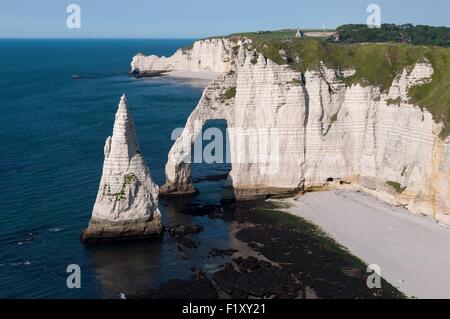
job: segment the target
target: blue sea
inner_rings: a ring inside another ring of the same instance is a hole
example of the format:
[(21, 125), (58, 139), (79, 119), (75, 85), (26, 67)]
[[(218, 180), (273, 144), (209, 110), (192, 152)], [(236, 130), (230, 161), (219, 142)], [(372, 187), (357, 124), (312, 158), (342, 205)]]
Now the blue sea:
[[(224, 221), (179, 214), (169, 199), (160, 203), (164, 223), (200, 223), (206, 228), (199, 236), (200, 247), (189, 252), (189, 259), (182, 259), (174, 244), (166, 234), (161, 242), (128, 243), (87, 247), (79, 241), (79, 235), (88, 223), (97, 192), (102, 169), (104, 141), (112, 132), (114, 117), (120, 96), (125, 93), (136, 124), (138, 140), (153, 176), (159, 185), (164, 184), (164, 166), (172, 143), (171, 134), (175, 128), (182, 127), (201, 96), (206, 81), (166, 77), (143, 78), (137, 79), (128, 75), (132, 56), (138, 52), (169, 56), (178, 48), (188, 45), (194, 40), (0, 40), (0, 177), (1, 181), (0, 202), (0, 298), (118, 298), (120, 293), (133, 293), (142, 289), (156, 286), (169, 279), (190, 277), (190, 267), (196, 267), (207, 272), (216, 269), (223, 260), (204, 259), (211, 248), (231, 247), (230, 224)], [(194, 203), (219, 203), (223, 181), (203, 181), (196, 184), (200, 191), (200, 195), (188, 200)], [(81, 267), (81, 289), (70, 289), (66, 287), (67, 267), (72, 263)], [(217, 167), (204, 167), (193, 172), (196, 177), (211, 174)], [(72, 75), (79, 75), (82, 79), (73, 80)]]

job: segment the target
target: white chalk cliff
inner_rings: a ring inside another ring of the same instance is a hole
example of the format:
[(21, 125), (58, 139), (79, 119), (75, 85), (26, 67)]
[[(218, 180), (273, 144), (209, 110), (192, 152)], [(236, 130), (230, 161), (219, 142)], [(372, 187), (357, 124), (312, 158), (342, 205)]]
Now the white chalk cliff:
[(154, 55), (146, 56), (140, 53), (133, 57), (131, 64), (131, 71), (144, 74), (148, 72), (175, 71), (211, 71), (220, 73), (229, 71), (231, 67), (231, 62), (229, 53), (232, 48), (231, 42), (221, 39), (207, 39), (209, 40), (198, 41), (193, 44), (192, 48), (178, 49), (175, 54), (170, 57), (159, 57)]
[[(438, 136), (443, 124), (436, 123), (429, 112), (408, 102), (408, 87), (429, 81), (433, 72), (431, 64), (425, 61), (399, 74), (387, 93), (382, 93), (378, 87), (357, 85), (346, 86), (340, 79), (352, 74), (353, 70), (332, 70), (323, 64), (302, 74), (284, 65), (277, 64), (247, 47), (247, 40), (236, 42), (224, 38), (195, 41), (192, 50), (180, 50), (170, 58), (147, 57), (140, 55), (133, 58), (132, 69), (147, 72), (154, 70), (206, 70), (223, 73), (205, 89), (197, 106), (189, 117), (183, 132), (170, 151), (166, 168), (166, 183), (161, 190), (168, 193), (188, 193), (193, 191), (190, 164), (185, 161), (190, 155), (191, 145), (199, 133), (198, 126), (211, 119), (225, 119), (230, 133), (231, 170), (223, 197), (241, 199), (291, 194), (311, 189), (346, 188), (358, 189), (375, 195), (391, 204), (404, 206), (413, 212), (426, 214), (450, 226), (450, 138), (443, 139)], [(258, 160), (242, 160), (242, 153), (252, 153), (249, 143), (242, 143), (242, 135), (256, 136), (262, 132), (278, 138), (258, 149)], [(401, 192), (391, 186), (393, 182), (398, 183)]]
[(158, 206), (159, 188), (153, 181), (140, 149), (137, 139), (133, 120), (128, 110), (126, 98), (122, 95), (115, 118), (113, 135), (106, 140), (104, 151), (105, 156), (99, 189), (88, 228), (83, 233), (81, 239), (86, 242), (93, 242), (107, 240), (135, 238), (139, 238), (158, 235), (162, 232), (161, 218)]

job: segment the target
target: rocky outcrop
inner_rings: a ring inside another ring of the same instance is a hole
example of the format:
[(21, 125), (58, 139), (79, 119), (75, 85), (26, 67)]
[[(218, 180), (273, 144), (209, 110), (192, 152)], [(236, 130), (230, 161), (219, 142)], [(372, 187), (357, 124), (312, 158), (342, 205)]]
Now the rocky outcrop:
[(128, 109), (125, 96), (122, 96), (116, 115), (112, 137), (108, 137), (105, 144), (104, 151), (105, 156), (99, 189), (88, 228), (82, 233), (81, 240), (85, 242), (93, 242), (147, 237), (160, 235), (162, 231), (161, 216), (158, 207), (158, 199), (159, 191), (158, 187), (153, 181), (140, 149), (136, 136), (134, 123)]
[[(218, 45), (212, 52), (218, 52), (229, 68), (206, 88), (197, 106), (189, 117), (183, 132), (171, 149), (166, 167), (166, 184), (161, 190), (171, 193), (193, 192), (189, 160), (192, 144), (206, 121), (212, 119), (225, 119), (228, 125), (232, 169), (229, 175), (224, 197), (241, 200), (278, 195), (287, 195), (308, 190), (336, 188), (352, 188), (371, 193), (392, 204), (404, 206), (415, 212), (429, 215), (446, 224), (450, 224), (450, 139), (442, 140), (439, 135), (443, 124), (436, 123), (429, 112), (408, 102), (407, 92), (411, 86), (428, 82), (434, 70), (427, 60), (417, 64), (411, 69), (405, 69), (393, 82), (389, 90), (385, 92), (374, 86), (359, 84), (347, 86), (342, 79), (353, 74), (355, 70), (335, 70), (327, 68), (323, 63), (303, 73), (297, 72), (285, 65), (280, 65), (247, 48), (246, 41), (233, 42), (229, 39), (221, 39), (214, 43), (199, 41), (193, 47)], [(184, 54), (192, 56), (193, 52)]]
[(209, 39), (195, 42), (191, 48), (178, 49), (175, 54), (170, 57), (159, 57), (154, 55), (146, 56), (140, 53), (133, 57), (131, 64), (131, 72), (137, 74), (152, 74), (173, 71), (210, 71), (220, 73), (229, 71), (231, 67), (231, 60), (228, 53), (232, 50), (231, 42), (224, 39), (217, 38), (215, 39)]

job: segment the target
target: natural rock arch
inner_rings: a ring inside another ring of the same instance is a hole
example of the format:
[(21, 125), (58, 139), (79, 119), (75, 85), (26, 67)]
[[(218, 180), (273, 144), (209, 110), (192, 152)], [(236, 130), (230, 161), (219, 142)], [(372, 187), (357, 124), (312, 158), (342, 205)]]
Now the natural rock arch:
[[(165, 170), (166, 174), (166, 184), (160, 188), (162, 194), (188, 194), (196, 192), (192, 183), (192, 174), (190, 162), (191, 148), (206, 121), (222, 119), (227, 122), (230, 140), (230, 151), (232, 168), (227, 183), (231, 191), (224, 193), (225, 199), (247, 199), (264, 198), (269, 195), (296, 193), (304, 187), (304, 149), (298, 146), (304, 143), (304, 126), (307, 106), (303, 86), (298, 85), (293, 79), (299, 78), (300, 74), (291, 70), (286, 66), (277, 66), (271, 61), (259, 55), (256, 63), (253, 62), (254, 56), (241, 50), (238, 54), (244, 56), (236, 61), (235, 70), (221, 75), (206, 88), (197, 106), (189, 117), (183, 131), (170, 150)], [(280, 107), (272, 107), (275, 103)]]

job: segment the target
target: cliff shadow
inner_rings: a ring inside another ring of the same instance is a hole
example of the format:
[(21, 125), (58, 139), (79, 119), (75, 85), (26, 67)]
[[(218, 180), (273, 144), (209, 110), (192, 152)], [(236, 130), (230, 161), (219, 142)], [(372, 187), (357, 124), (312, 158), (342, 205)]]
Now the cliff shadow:
[(121, 242), (114, 243), (102, 244), (94, 246), (87, 246), (86, 250), (90, 260), (97, 279), (100, 285), (102, 294), (106, 298), (119, 298), (121, 293), (128, 294), (133, 294), (154, 285), (159, 279), (159, 274), (153, 270), (158, 269), (161, 262), (161, 241), (156, 241), (143, 241)]

